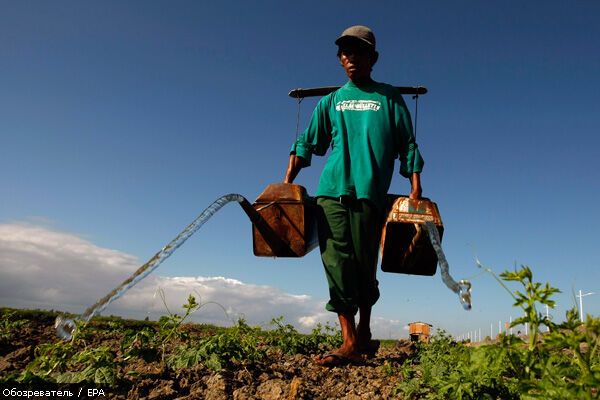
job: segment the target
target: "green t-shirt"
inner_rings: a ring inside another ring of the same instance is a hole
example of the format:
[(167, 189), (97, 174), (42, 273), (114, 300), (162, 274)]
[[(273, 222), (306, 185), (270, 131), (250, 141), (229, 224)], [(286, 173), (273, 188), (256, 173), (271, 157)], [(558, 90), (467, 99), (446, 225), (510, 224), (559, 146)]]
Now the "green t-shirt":
[(310, 165), (312, 154), (323, 156), (331, 145), (331, 153), (322, 172), (316, 196), (338, 197), (344, 195), (353, 196), (359, 199), (368, 199), (381, 207), (385, 207), (385, 198), (391, 182), (395, 159), (400, 158), (400, 173), (407, 178), (414, 172), (421, 172), (424, 162), (415, 142), (410, 115), (402, 96), (397, 89), (390, 85), (374, 82), (359, 87), (350, 81), (339, 89), (321, 99), (315, 108), (308, 127), (292, 146), (291, 152), (304, 159)]

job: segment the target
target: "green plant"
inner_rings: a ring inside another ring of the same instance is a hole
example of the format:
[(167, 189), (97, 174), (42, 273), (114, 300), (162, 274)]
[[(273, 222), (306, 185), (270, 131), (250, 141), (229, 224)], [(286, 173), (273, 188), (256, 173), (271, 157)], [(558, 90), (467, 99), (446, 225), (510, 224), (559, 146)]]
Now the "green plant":
[(62, 341), (58, 341), (54, 343), (48, 343), (42, 344), (35, 349), (35, 357), (26, 367), (17, 380), (23, 383), (29, 383), (38, 381), (39, 379), (53, 382), (62, 373), (66, 372), (68, 363), (75, 352), (72, 341), (66, 342)]
[[(576, 308), (566, 312), (566, 321), (561, 324), (554, 324), (537, 311), (536, 303), (554, 307), (554, 302), (550, 297), (560, 291), (547, 283), (543, 286), (539, 283), (533, 282), (532, 271), (523, 265), (519, 270), (499, 274), (505, 281), (517, 281), (524, 287), (524, 292), (514, 291), (515, 306), (522, 308), (525, 313), (523, 317), (516, 319), (511, 326), (515, 326), (522, 323), (530, 323), (531, 331), (525, 353), (513, 344), (504, 345), (512, 352), (514, 361), (519, 355), (524, 369), (524, 375), (520, 382), (521, 390), (524, 394), (523, 398), (552, 398), (559, 399), (567, 397), (583, 399), (597, 397), (597, 391), (600, 384), (600, 357), (598, 353), (600, 326), (600, 320), (589, 316), (584, 324), (579, 321)], [(538, 329), (541, 324), (547, 325), (551, 332), (541, 338)]]
[[(510, 335), (500, 335), (498, 344), (469, 347), (461, 343), (453, 343), (445, 333), (437, 333), (430, 344), (419, 344), (417, 358), (404, 364), (400, 370), (401, 380), (396, 388), (396, 393), (407, 399), (427, 398), (432, 399), (597, 399), (600, 385), (600, 357), (598, 353), (600, 330), (600, 319), (589, 316), (584, 324), (578, 321), (576, 309), (568, 311), (566, 322), (555, 325), (536, 310), (539, 305), (555, 306), (551, 297), (560, 291), (547, 283), (543, 285), (533, 280), (533, 273), (529, 267), (523, 266), (519, 270), (502, 272), (499, 279), (491, 270), (486, 268), (514, 298), (514, 305), (524, 310), (524, 316), (513, 321), (511, 327), (527, 323), (530, 327), (530, 334), (525, 343), (521, 338)], [(524, 289), (511, 291), (504, 282), (518, 282)], [(545, 335), (540, 335), (539, 328), (544, 324), (552, 331)]]
[(567, 311), (566, 321), (559, 325), (554, 325), (550, 333), (545, 335), (543, 343), (541, 344), (547, 355), (540, 374), (539, 388), (543, 391), (553, 393), (552, 398), (564, 398), (565, 394), (575, 395), (580, 399), (588, 399), (597, 398), (600, 385), (600, 356), (598, 352), (600, 345), (600, 319), (588, 316), (585, 323), (581, 323), (578, 317), (578, 311), (574, 308)]
[(133, 358), (140, 358), (147, 362), (158, 360), (158, 346), (156, 338), (156, 331), (152, 328), (148, 327), (144, 327), (138, 330), (130, 329), (126, 330), (121, 341), (120, 348), (125, 362)]
[(276, 328), (268, 332), (267, 339), (267, 343), (279, 349), (285, 353), (290, 354), (303, 353), (306, 348), (306, 342), (305, 337), (298, 332), (291, 324), (285, 324), (283, 315), (272, 319), (270, 324)]
[(191, 293), (188, 297), (187, 303), (182, 306), (185, 311), (183, 316), (170, 312), (164, 299), (164, 295), (161, 291), (161, 297), (163, 298), (163, 302), (169, 314), (160, 318), (158, 324), (159, 325), (158, 334), (163, 345), (174, 339), (186, 339), (186, 333), (181, 328), (181, 326), (186, 319), (193, 313), (203, 306), (197, 302), (195, 298)]
[(318, 323), (308, 336), (309, 342), (312, 346), (312, 352), (316, 352), (340, 347), (343, 341), (341, 331), (339, 328), (332, 326), (328, 323), (324, 324)]
[(530, 325), (531, 329), (528, 342), (528, 350), (532, 353), (535, 349), (539, 334), (539, 327), (543, 324), (550, 326), (553, 324), (536, 308), (536, 304), (546, 305), (553, 309), (556, 303), (550, 298), (561, 291), (547, 283), (543, 286), (538, 282), (533, 282), (533, 274), (530, 268), (526, 266), (522, 266), (519, 270), (513, 271), (506, 271), (500, 274), (501, 278), (506, 281), (515, 281), (520, 283), (524, 288), (523, 292), (516, 290), (512, 293), (502, 282), (502, 284), (511, 295), (515, 301), (513, 306), (519, 307), (524, 311), (525, 315), (513, 321), (511, 327), (527, 323)]
[(313, 354), (323, 350), (324, 348), (328, 349), (340, 346), (342, 342), (341, 332), (332, 327), (328, 324), (324, 326), (318, 323), (309, 335), (299, 333), (291, 324), (285, 324), (283, 315), (272, 319), (271, 324), (275, 329), (269, 331), (267, 337), (267, 343), (275, 347), (288, 354)]
[[(32, 384), (43, 382), (72, 383), (85, 381), (99, 383), (114, 383), (116, 376), (116, 355), (106, 347), (92, 348), (87, 348), (86, 341), (93, 333), (97, 334), (97, 330), (86, 326), (83, 321), (74, 321), (77, 325), (76, 333), (70, 341), (59, 340), (52, 343), (44, 343), (37, 346), (34, 352), (34, 358), (15, 380), (21, 383)], [(82, 351), (76, 350), (83, 347)]]
[(380, 371), (387, 377), (390, 377), (402, 372), (402, 370), (400, 366), (394, 364), (387, 360), (385, 360), (383, 364), (379, 367)]
[(198, 303), (193, 295), (188, 295), (187, 303), (182, 306), (185, 311), (183, 316), (171, 312), (167, 306), (163, 291), (161, 289), (160, 293), (163, 303), (169, 314), (161, 317), (158, 322), (158, 326), (157, 337), (154, 339), (160, 348), (161, 362), (165, 364), (167, 345), (175, 340), (187, 341), (189, 338), (187, 332), (182, 329), (181, 327), (185, 320), (193, 313), (203, 306), (199, 303)]
[(90, 383), (114, 385), (117, 380), (117, 368), (118, 364), (115, 360), (116, 356), (115, 353), (105, 346), (82, 350), (74, 355), (68, 362), (68, 368), (77, 372), (66, 372), (58, 375), (56, 379), (58, 383), (75, 383), (86, 382)]
[(14, 332), (26, 325), (27, 321), (23, 319), (15, 319), (16, 310), (8, 313), (3, 313), (2, 318), (0, 321), (0, 343), (5, 342), (9, 342), (13, 338)]
[(254, 362), (262, 360), (266, 353), (260, 346), (260, 329), (250, 327), (241, 318), (236, 326), (225, 331), (205, 338), (201, 340), (195, 345), (189, 345), (178, 348), (167, 361), (168, 365), (173, 369), (188, 368), (201, 362), (208, 368), (218, 371), (237, 362)]
[(418, 356), (416, 360), (407, 360), (400, 368), (401, 379), (395, 390), (395, 394), (402, 394), (403, 398), (410, 399), (424, 398), (431, 399), (517, 399), (517, 395), (510, 367), (506, 362), (506, 355), (504, 351), (496, 346), (482, 346), (478, 348), (472, 348), (452, 341), (449, 335), (443, 331), (438, 331), (432, 336), (430, 344), (420, 343), (417, 347)]

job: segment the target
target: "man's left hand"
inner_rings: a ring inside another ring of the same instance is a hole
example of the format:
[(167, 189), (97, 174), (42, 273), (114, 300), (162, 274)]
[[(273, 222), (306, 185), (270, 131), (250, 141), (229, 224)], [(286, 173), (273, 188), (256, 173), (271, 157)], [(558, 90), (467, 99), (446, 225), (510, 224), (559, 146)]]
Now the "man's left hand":
[(412, 190), (410, 194), (409, 193), (409, 198), (415, 200), (420, 199), (422, 194), (422, 192), (421, 188), (418, 188), (418, 190)]

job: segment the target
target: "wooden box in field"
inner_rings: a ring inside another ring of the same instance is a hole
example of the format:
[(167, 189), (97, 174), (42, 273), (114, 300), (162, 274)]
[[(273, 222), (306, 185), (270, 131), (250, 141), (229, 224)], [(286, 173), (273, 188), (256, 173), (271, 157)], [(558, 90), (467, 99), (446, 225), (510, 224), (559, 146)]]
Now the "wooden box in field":
[(430, 334), (430, 329), (432, 325), (422, 322), (413, 322), (409, 324), (409, 334), (411, 341), (420, 341), (429, 342)]
[(437, 227), (441, 239), (444, 230), (441, 218), (436, 203), (424, 198), (416, 200), (410, 199), (406, 196), (388, 195), (389, 205), (388, 214), (383, 228), (381, 242), (381, 267), (384, 272), (388, 272), (432, 276), (436, 273), (438, 259), (429, 239), (427, 232), (423, 224), (427, 221), (432, 221)]
[(318, 243), (315, 214), (315, 203), (313, 198), (308, 195), (306, 189), (300, 185), (280, 183), (275, 183), (268, 186), (253, 203), (253, 207), (260, 215), (271, 229), (270, 237), (266, 237), (253, 223), (253, 251), (256, 256), (285, 257), (302, 257), (316, 247)]

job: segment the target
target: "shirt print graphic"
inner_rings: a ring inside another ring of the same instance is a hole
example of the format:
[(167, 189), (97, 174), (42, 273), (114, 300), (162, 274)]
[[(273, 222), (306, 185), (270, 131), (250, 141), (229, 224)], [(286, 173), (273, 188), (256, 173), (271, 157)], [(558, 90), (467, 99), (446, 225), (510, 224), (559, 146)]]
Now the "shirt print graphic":
[(345, 100), (337, 102), (336, 107), (336, 111), (378, 111), (381, 107), (381, 102), (372, 100)]

